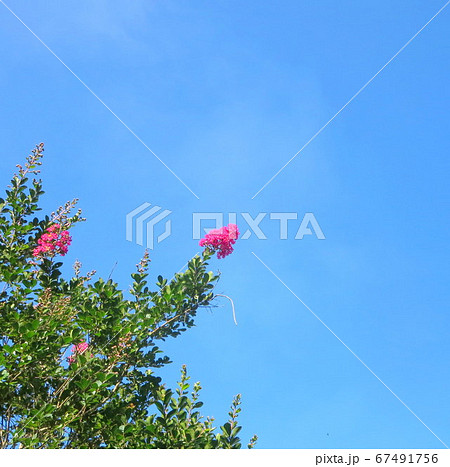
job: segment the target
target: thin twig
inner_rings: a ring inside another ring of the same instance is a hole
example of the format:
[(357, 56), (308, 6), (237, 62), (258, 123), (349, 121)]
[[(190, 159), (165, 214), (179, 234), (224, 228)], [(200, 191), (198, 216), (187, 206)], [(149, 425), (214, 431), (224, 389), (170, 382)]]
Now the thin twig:
[(232, 308), (233, 318), (235, 325), (239, 325), (238, 324), (236, 320), (235, 311), (234, 303), (232, 299), (228, 296), (223, 294), (217, 294), (214, 296), (219, 296), (227, 298), (231, 303)]
[(116, 261), (108, 277), (108, 280), (112, 278), (111, 277), (118, 263), (118, 261)]

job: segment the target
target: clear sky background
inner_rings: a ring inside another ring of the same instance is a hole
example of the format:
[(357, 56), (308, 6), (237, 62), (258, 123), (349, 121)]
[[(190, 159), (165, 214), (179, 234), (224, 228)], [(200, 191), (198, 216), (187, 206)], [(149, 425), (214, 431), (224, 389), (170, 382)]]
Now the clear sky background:
[[(125, 240), (125, 214), (146, 201), (172, 211), (173, 234), (151, 252), (153, 278), (160, 274), (169, 277), (200, 249), (192, 236), (192, 212), (299, 212), (313, 212), (327, 239), (293, 240), (299, 222), (292, 221), (289, 240), (278, 240), (278, 223), (266, 219), (260, 224), (269, 239), (239, 240), (232, 256), (211, 262), (211, 268), (223, 272), (217, 291), (233, 297), (239, 325), (235, 327), (227, 299), (217, 299), (218, 308), (200, 313), (197, 327), (163, 346), (175, 362), (162, 373), (173, 385), (184, 362), (193, 380), (203, 382), (204, 413), (223, 422), (234, 393), (243, 393), (242, 434), (244, 441), (257, 432), (260, 448), (443, 448), (443, 444), (251, 254), (253, 250), (443, 442), (450, 445), (449, 312), (449, 134), (450, 5), (279, 175), (254, 200), (252, 196), (445, 4), (444, 0), (372, 1), (225, 1), (7, 0), (8, 5), (201, 199), (195, 197), (0, 3), (0, 134), (1, 138), (0, 181), (5, 187), (16, 165), (40, 140), (46, 143), (44, 208), (49, 211), (77, 196), (88, 221), (72, 230), (74, 242), (66, 258), (67, 272), (78, 257), (86, 270), (97, 269), (99, 276), (107, 277), (117, 260), (113, 276), (125, 289), (144, 248)], [(246, 228), (242, 218), (237, 218), (241, 231)]]

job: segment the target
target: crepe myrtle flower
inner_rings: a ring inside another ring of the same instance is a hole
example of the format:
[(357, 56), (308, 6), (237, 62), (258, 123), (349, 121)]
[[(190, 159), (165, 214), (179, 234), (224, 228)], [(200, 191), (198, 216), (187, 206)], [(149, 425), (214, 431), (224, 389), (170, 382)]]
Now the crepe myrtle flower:
[(76, 360), (77, 356), (82, 354), (88, 349), (89, 345), (87, 342), (82, 342), (80, 343), (72, 346), (72, 350), (71, 348), (72, 353), (67, 359), (69, 363), (69, 364), (73, 364)]
[(68, 230), (63, 230), (60, 224), (55, 223), (48, 227), (43, 235), (37, 240), (38, 246), (33, 251), (33, 256), (36, 257), (53, 256), (57, 254), (64, 256), (68, 251), (68, 247), (71, 243), (72, 239)]
[(239, 231), (237, 225), (233, 224), (229, 224), (229, 225), (218, 229), (214, 229), (208, 232), (205, 237), (200, 240), (199, 245), (217, 253), (217, 257), (220, 259), (225, 257), (233, 252), (233, 245), (236, 241), (239, 235)]

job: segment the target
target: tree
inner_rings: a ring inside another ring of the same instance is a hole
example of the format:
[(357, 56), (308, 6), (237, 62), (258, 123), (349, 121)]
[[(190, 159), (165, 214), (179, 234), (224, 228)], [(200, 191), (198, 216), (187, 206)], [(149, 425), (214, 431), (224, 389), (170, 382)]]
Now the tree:
[[(82, 275), (80, 262), (75, 262), (73, 278), (64, 279), (61, 272), (62, 263), (56, 258), (65, 255), (71, 241), (69, 230), (83, 220), (80, 209), (73, 213), (77, 200), (69, 202), (52, 214), (41, 219), (32, 216), (39, 210), (39, 198), (43, 193), (41, 180), (28, 178), (39, 173), (44, 147), (41, 143), (34, 149), (23, 167), (19, 165), (0, 207), (0, 446), (6, 448), (240, 448), (238, 417), (240, 410), (240, 394), (233, 400), (228, 422), (216, 429), (211, 418), (203, 418), (199, 411), (202, 404), (199, 399), (200, 383), (190, 386), (186, 366), (182, 368), (180, 381), (175, 391), (165, 387), (156, 371), (171, 361), (159, 346), (167, 337), (176, 337), (194, 325), (196, 314), (204, 307), (209, 306), (215, 297), (213, 290), (219, 276), (207, 271), (208, 260), (216, 253), (229, 252), (238, 234), (225, 238), (223, 228), (217, 238), (213, 234), (206, 240), (204, 253), (189, 260), (186, 272), (176, 274), (170, 282), (159, 275), (156, 291), (151, 291), (148, 282), (149, 257), (146, 253), (131, 276), (133, 281), (130, 293), (126, 295), (113, 280), (94, 279), (94, 272)], [(252, 448), (256, 441), (255, 435), (247, 446)]]

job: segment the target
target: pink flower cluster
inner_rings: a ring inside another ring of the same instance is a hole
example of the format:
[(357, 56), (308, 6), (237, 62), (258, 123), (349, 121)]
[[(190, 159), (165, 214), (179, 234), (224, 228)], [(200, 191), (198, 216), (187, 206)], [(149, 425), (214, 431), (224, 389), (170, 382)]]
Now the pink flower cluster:
[(33, 251), (33, 256), (37, 257), (58, 254), (64, 256), (67, 252), (72, 240), (68, 230), (62, 230), (61, 224), (52, 224), (38, 240), (38, 246)]
[(69, 356), (68, 359), (69, 364), (71, 364), (75, 362), (77, 356), (82, 354), (88, 349), (89, 345), (86, 341), (81, 343), (73, 346), (71, 350), (73, 354)]
[(223, 258), (233, 252), (233, 248), (232, 246), (236, 241), (239, 235), (238, 227), (234, 224), (228, 224), (230, 225), (217, 229), (211, 230), (204, 238), (200, 240), (199, 245), (207, 248), (212, 250), (217, 253), (218, 259)]

